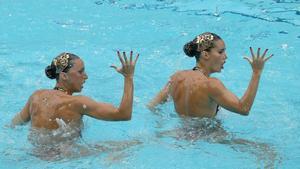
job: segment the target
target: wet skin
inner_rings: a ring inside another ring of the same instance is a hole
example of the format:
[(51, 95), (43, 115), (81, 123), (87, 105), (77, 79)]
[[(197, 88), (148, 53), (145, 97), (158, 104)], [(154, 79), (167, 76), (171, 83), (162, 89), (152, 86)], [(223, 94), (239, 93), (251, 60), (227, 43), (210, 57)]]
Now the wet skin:
[(162, 90), (152, 99), (148, 105), (149, 110), (154, 110), (157, 105), (165, 102), (170, 95), (173, 99), (176, 112), (180, 115), (195, 117), (214, 117), (216, 113), (217, 104), (230, 111), (243, 115), (248, 115), (253, 103), (257, 91), (260, 78), (265, 62), (270, 59), (273, 55), (266, 57), (267, 49), (261, 56), (259, 47), (255, 55), (251, 47), (250, 50), (252, 57), (244, 57), (251, 65), (253, 73), (247, 89), (242, 98), (239, 98), (227, 89), (219, 79), (210, 76), (212, 73), (219, 72), (223, 69), (227, 56), (225, 52), (225, 45), (223, 40), (216, 40), (214, 43), (215, 46), (209, 51), (202, 51), (200, 58), (196, 66), (200, 68), (196, 70), (186, 70), (180, 71), (171, 76), (170, 80)]
[(127, 58), (124, 51), (122, 56), (118, 51), (118, 56), (122, 66), (120, 67), (112, 66), (116, 71), (124, 76), (124, 93), (119, 107), (116, 107), (108, 103), (98, 102), (86, 96), (73, 96), (72, 93), (79, 92), (82, 90), (84, 82), (88, 79), (82, 59), (73, 59), (73, 65), (68, 72), (61, 72), (59, 75), (59, 79), (56, 86), (63, 88), (66, 91), (54, 90), (38, 90), (31, 95), (22, 111), (16, 115), (12, 121), (12, 126), (26, 123), (31, 121), (31, 128), (37, 128), (53, 130), (59, 128), (59, 120), (66, 124), (79, 130), (79, 132), (82, 125), (82, 120), (83, 114), (97, 119), (113, 121), (122, 121), (131, 119), (133, 98), (133, 79), (135, 64), (139, 55), (133, 60), (132, 51), (130, 54), (130, 58)]

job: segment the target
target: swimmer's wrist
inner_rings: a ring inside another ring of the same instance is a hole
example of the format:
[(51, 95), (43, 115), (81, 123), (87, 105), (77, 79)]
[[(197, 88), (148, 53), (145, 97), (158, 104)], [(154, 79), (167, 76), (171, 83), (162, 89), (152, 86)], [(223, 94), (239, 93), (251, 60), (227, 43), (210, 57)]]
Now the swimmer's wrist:
[(262, 72), (261, 70), (259, 71), (253, 71), (253, 75), (260, 76)]
[(133, 79), (133, 75), (128, 75), (123, 77), (126, 79), (132, 80)]

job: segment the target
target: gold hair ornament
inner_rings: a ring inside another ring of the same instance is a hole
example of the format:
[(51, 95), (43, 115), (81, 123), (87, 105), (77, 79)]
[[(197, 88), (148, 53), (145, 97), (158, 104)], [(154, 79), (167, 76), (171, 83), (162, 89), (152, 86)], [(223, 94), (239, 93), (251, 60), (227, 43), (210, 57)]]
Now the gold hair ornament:
[(201, 51), (203, 51), (211, 47), (214, 37), (211, 33), (204, 33), (202, 34), (198, 36), (197, 35), (196, 42), (197, 43), (200, 50)]
[(56, 68), (56, 73), (59, 73), (65, 69), (66, 69), (69, 64), (69, 59), (70, 57), (68, 53), (63, 53), (63, 54), (57, 57), (53, 60), (53, 63)]
[(197, 37), (196, 43), (198, 44), (202, 43), (206, 41), (211, 41), (215, 38), (214, 37), (212, 34), (208, 33), (203, 33), (205, 34), (202, 34), (198, 36)]

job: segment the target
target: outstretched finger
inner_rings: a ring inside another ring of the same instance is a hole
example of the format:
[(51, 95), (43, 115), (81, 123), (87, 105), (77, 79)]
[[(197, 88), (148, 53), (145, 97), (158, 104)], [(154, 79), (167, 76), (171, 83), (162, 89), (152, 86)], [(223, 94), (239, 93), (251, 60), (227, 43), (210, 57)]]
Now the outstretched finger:
[(139, 55), (138, 53), (135, 59), (133, 64), (135, 65), (139, 57)]
[(117, 54), (122, 65), (123, 67), (125, 63), (124, 64), (124, 60), (123, 60), (119, 51), (117, 51)]
[(252, 59), (255, 57), (252, 47), (250, 47), (250, 51), (252, 56)]
[(260, 52), (261, 48), (259, 48), (258, 47), (257, 52), (256, 58), (259, 58), (260, 56)]
[(263, 54), (262, 57), (263, 60), (265, 56), (268, 50), (269, 49), (266, 49)]
[(133, 51), (130, 51), (130, 63), (132, 63), (132, 59)]
[(270, 56), (264, 59), (265, 62), (270, 59), (273, 55), (272, 53)]
[(126, 65), (128, 63), (126, 55), (126, 52), (123, 52), (123, 56), (125, 60)]

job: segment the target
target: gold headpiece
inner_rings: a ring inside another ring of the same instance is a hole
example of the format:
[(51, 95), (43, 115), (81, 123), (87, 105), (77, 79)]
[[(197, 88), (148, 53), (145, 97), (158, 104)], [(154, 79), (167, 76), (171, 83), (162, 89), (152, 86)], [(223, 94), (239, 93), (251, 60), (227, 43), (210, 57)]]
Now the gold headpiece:
[(69, 63), (69, 57), (70, 59), (69, 53), (63, 53), (57, 57), (53, 60), (53, 63), (56, 68), (56, 73), (60, 73), (61, 72), (68, 67)]
[(211, 33), (207, 32), (205, 33), (204, 33), (196, 37), (196, 43), (197, 43), (200, 50), (201, 51), (203, 51), (211, 47), (214, 37)]

